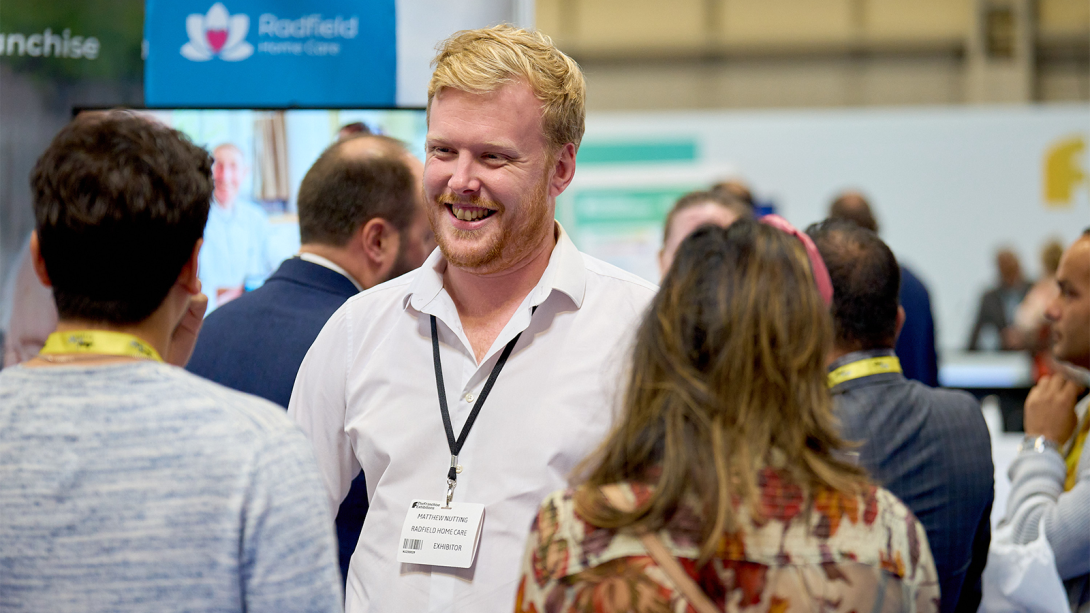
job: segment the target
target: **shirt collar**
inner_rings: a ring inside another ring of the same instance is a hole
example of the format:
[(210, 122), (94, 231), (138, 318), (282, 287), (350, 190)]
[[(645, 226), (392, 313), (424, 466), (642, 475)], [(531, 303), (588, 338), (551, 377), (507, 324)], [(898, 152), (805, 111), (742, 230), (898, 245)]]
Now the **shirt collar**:
[(307, 252), (303, 252), (298, 255), (300, 259), (311, 263), (319, 265), (338, 273), (347, 278), (359, 291), (365, 290), (358, 281), (344, 269), (330, 260), (317, 254)]
[[(559, 222), (555, 222), (557, 240), (549, 259), (549, 264), (536, 285), (529, 295), (529, 306), (537, 306), (543, 303), (555, 290), (567, 295), (577, 308), (581, 307), (585, 295), (586, 283), (586, 268), (581, 255)], [(443, 289), (443, 276), (448, 264), (439, 249), (435, 249), (422, 266), (409, 287), (406, 296), (409, 304), (416, 310), (422, 312), (429, 312), (428, 305), (438, 297)]]
[(875, 349), (852, 352), (838, 358), (831, 363), (828, 368), (828, 372), (832, 372), (841, 367), (857, 361), (878, 357), (895, 356), (894, 348), (883, 348), (881, 349)]

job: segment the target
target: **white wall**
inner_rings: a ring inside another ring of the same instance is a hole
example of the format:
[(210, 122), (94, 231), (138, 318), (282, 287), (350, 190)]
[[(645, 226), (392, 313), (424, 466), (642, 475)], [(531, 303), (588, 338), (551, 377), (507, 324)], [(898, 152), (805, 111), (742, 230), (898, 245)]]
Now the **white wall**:
[[(1040, 246), (1054, 236), (1069, 244), (1090, 222), (1090, 183), (1083, 181), (1070, 208), (1047, 208), (1043, 202), (1042, 172), (1046, 148), (1061, 139), (1075, 135), (1090, 143), (1090, 107), (1081, 104), (1028, 107), (981, 107), (764, 112), (593, 113), (588, 116), (585, 143), (691, 139), (698, 144), (695, 162), (635, 166), (581, 165), (566, 198), (583, 189), (624, 180), (629, 187), (682, 184), (695, 186), (735, 170), (751, 183), (757, 196), (774, 200), (782, 215), (801, 228), (824, 217), (831, 197), (846, 187), (860, 188), (869, 195), (882, 227), (882, 235), (900, 259), (918, 273), (931, 289), (941, 348), (956, 349), (965, 344), (981, 291), (994, 282), (993, 254), (1000, 245), (1013, 245), (1029, 275), (1037, 275)], [(648, 277), (654, 262), (633, 265), (630, 258), (623, 264)], [(1077, 163), (1088, 172), (1085, 152)]]
[(453, 2), (446, 0), (398, 0), (396, 11), (397, 63), (397, 105), (403, 107), (421, 107), (427, 103), (427, 85), (432, 73), (430, 63), (434, 57), (436, 45), (459, 30), (480, 28), (505, 23), (513, 23), (522, 27), (533, 27), (534, 0), (460, 0)]

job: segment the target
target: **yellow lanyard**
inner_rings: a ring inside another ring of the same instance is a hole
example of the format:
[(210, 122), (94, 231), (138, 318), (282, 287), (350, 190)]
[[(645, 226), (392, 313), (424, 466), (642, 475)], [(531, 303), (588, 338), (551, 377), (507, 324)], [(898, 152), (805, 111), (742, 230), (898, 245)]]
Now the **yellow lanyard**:
[(828, 386), (831, 388), (841, 383), (867, 376), (884, 373), (901, 373), (902, 369), (899, 360), (896, 356), (882, 356), (855, 361), (838, 368), (828, 375)]
[(132, 335), (124, 333), (98, 330), (81, 330), (68, 332), (55, 332), (49, 335), (40, 353), (44, 355), (82, 353), (115, 356), (128, 356), (164, 362), (158, 352), (146, 342)]
[(1078, 474), (1078, 466), (1082, 454), (1085, 450), (1088, 433), (1090, 433), (1090, 413), (1084, 417), (1083, 423), (1077, 432), (1075, 441), (1071, 450), (1065, 460), (1067, 471), (1064, 487), (1065, 491), (1070, 491), (1074, 486), (1077, 480)]

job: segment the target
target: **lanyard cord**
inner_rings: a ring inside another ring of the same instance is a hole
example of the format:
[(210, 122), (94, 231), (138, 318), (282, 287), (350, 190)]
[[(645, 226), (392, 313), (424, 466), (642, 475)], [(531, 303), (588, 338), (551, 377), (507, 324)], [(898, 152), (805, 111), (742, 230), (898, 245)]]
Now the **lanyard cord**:
[(880, 356), (855, 361), (840, 367), (828, 374), (827, 381), (828, 387), (831, 388), (848, 381), (877, 374), (890, 373), (901, 373), (902, 369), (899, 360), (896, 356)]
[(92, 354), (102, 356), (122, 356), (146, 359), (163, 362), (161, 356), (151, 345), (139, 338), (130, 334), (103, 330), (79, 330), (67, 332), (55, 332), (49, 335), (39, 355), (48, 361), (52, 361), (51, 356), (57, 354)]
[[(458, 467), (457, 458), (464, 443), (500, 373), (521, 336), (521, 331), (506, 345), (475, 403), (457, 439), (455, 437), (447, 403), (445, 387), (440, 356), (436, 317), (432, 314), (430, 321), (434, 366), (440, 408), (449, 448), (452, 458), (447, 477), (448, 484), (447, 505), (449, 506), (457, 480)], [(536, 305), (531, 314), (536, 311)]]

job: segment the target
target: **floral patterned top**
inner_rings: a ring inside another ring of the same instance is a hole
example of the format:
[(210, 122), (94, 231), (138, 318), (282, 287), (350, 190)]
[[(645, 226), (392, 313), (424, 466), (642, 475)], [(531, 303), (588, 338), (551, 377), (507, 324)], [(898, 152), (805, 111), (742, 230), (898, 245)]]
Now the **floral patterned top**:
[[(783, 612), (814, 611), (841, 612), (930, 612), (939, 610), (939, 589), (936, 570), (924, 530), (908, 508), (886, 489), (872, 487), (856, 498), (823, 488), (814, 494), (811, 512), (805, 512), (803, 490), (787, 480), (785, 472), (765, 467), (759, 475), (760, 503), (765, 521), (753, 521), (741, 506), (737, 511), (741, 530), (724, 534), (711, 561), (698, 568), (700, 518), (691, 504), (683, 506), (658, 536), (719, 610), (734, 612)], [(573, 490), (553, 492), (542, 504), (532, 526), (518, 587), (515, 613), (554, 613), (695, 612), (634, 534), (592, 526), (574, 511)], [(645, 485), (619, 484), (624, 494), (639, 504), (650, 495)]]

